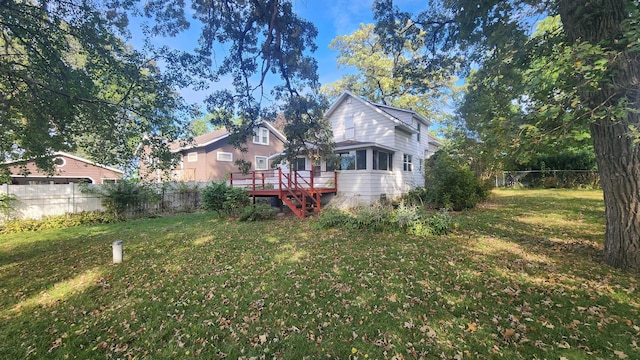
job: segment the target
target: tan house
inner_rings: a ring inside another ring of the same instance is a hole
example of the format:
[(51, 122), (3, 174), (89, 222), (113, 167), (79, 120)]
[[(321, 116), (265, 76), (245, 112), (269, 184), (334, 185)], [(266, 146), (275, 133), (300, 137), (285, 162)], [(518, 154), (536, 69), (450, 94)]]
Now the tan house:
[[(172, 151), (181, 153), (182, 160), (176, 169), (171, 172), (170, 179), (176, 181), (187, 181), (204, 182), (225, 180), (230, 173), (239, 171), (235, 161), (241, 159), (251, 163), (251, 170), (266, 170), (271, 168), (271, 160), (283, 151), (286, 138), (269, 123), (263, 122), (256, 128), (253, 136), (246, 141), (247, 152), (242, 152), (228, 143), (229, 132), (225, 129), (216, 130), (194, 138), (194, 142), (182, 147), (176, 144), (172, 146)], [(162, 181), (162, 174), (155, 173), (156, 181)]]
[[(115, 182), (123, 177), (124, 171), (115, 168), (98, 164), (84, 158), (63, 152), (56, 152), (54, 155), (54, 162), (55, 166), (54, 173), (50, 175), (37, 168), (33, 160), (12, 162), (7, 164), (11, 173), (11, 180), (13, 185), (61, 184), (86, 182), (94, 184), (101, 184)], [(26, 169), (28, 174), (24, 175)]]

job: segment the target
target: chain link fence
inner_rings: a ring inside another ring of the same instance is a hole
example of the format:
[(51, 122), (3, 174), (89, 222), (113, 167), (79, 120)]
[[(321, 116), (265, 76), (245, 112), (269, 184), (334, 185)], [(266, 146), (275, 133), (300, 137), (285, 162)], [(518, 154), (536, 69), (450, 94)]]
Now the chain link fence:
[(519, 171), (503, 172), (494, 176), (495, 183), (495, 187), (513, 187), (536, 188), (600, 188), (600, 180), (598, 172), (594, 170), (531, 170), (529, 171)]

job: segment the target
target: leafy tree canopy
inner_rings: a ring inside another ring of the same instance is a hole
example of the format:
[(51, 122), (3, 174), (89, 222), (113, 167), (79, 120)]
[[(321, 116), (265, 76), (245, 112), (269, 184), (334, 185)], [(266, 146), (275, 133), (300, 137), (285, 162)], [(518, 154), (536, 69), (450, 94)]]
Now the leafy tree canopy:
[[(277, 112), (286, 112), (292, 138), (305, 137), (309, 142), (293, 142), (292, 148), (308, 148), (302, 145), (326, 140), (329, 127), (321, 117), (326, 103), (318, 93), (317, 63), (308, 54), (315, 50), (316, 27), (293, 13), (291, 1), (191, 1), (191, 19), (187, 19), (185, 1), (163, 0), (144, 1), (132, 0), (71, 0), (62, 2), (1, 0), (0, 5), (0, 86), (3, 98), (0, 108), (2, 126), (0, 154), (4, 160), (35, 157), (39, 166), (52, 169), (50, 153), (57, 150), (72, 151), (81, 148), (95, 160), (107, 164), (130, 164), (141, 149), (151, 150), (143, 159), (154, 159), (150, 166), (171, 166), (167, 144), (175, 140), (188, 138), (188, 119), (194, 116), (176, 92), (176, 88), (199, 87), (224, 77), (232, 79), (232, 89), (215, 90), (205, 102), (214, 126), (226, 126), (232, 133), (231, 142), (240, 147), (260, 120), (274, 118)], [(146, 36), (173, 36), (188, 28), (191, 21), (200, 22), (201, 30), (198, 48), (192, 55), (165, 47), (154, 47), (148, 37), (144, 49), (134, 50), (125, 44), (128, 21), (132, 17), (148, 18), (144, 28)], [(330, 144), (313, 146), (315, 152), (330, 148)], [(220, 60), (215, 52), (224, 46), (225, 56)]]
[(0, 104), (0, 158), (4, 160), (35, 158), (37, 165), (45, 169), (52, 169), (50, 154), (55, 151), (75, 151), (80, 148), (98, 162), (115, 165), (130, 164), (141, 145), (147, 145), (159, 158), (168, 153), (162, 139), (175, 140), (182, 136), (185, 128), (180, 119), (185, 118), (189, 109), (174, 90), (175, 86), (185, 84), (183, 77), (165, 75), (159, 70), (156, 59), (148, 57), (126, 45), (121, 36), (126, 36), (126, 18), (116, 11), (112, 4), (86, 0), (71, 0), (62, 2), (3, 0), (0, 4), (0, 84), (2, 100)]
[[(497, 114), (485, 118), (489, 128), (509, 132), (516, 128), (522, 136), (512, 141), (538, 142), (545, 147), (567, 138), (577, 141), (586, 139), (586, 129), (592, 139), (604, 194), (607, 223), (605, 238), (605, 259), (611, 265), (640, 273), (640, 187), (640, 149), (638, 145), (640, 121), (640, 38), (640, 4), (634, 0), (577, 0), (537, 1), (521, 0), (505, 1), (433, 0), (428, 9), (418, 14), (410, 14), (395, 7), (392, 0), (375, 0), (374, 6), (377, 23), (376, 31), (388, 48), (401, 48), (406, 41), (422, 41), (425, 45), (421, 59), (411, 72), (417, 77), (428, 76), (434, 67), (439, 66), (454, 72), (476, 63), (489, 76), (478, 79), (475, 83), (492, 89), (528, 95), (514, 103), (506, 103), (507, 96), (492, 97), (502, 108), (488, 106), (488, 110), (500, 110)], [(562, 26), (558, 31), (545, 31), (542, 36), (531, 37), (528, 30), (532, 19), (558, 15)], [(505, 72), (491, 73), (490, 65), (496, 65), (496, 70)], [(493, 125), (503, 117), (504, 126)], [(479, 121), (479, 130), (486, 126)]]
[(375, 32), (373, 24), (361, 24), (358, 30), (349, 35), (338, 36), (330, 43), (330, 48), (338, 51), (338, 63), (340, 67), (352, 67), (357, 71), (353, 74), (347, 74), (335, 82), (324, 86), (322, 91), (331, 97), (337, 97), (344, 89), (366, 97), (370, 101), (403, 108), (412, 108), (430, 119), (435, 117), (438, 109), (446, 97), (447, 89), (451, 89), (452, 78), (448, 72), (434, 70), (429, 77), (415, 77), (410, 72), (411, 66), (420, 56), (420, 51), (425, 45), (421, 42), (406, 42), (401, 48), (387, 48), (381, 43), (380, 38)]

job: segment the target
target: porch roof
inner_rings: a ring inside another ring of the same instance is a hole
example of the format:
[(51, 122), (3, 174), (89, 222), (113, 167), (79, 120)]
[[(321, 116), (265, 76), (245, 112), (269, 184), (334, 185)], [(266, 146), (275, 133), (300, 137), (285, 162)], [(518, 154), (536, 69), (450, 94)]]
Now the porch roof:
[(394, 152), (397, 150), (390, 147), (373, 142), (362, 142), (351, 140), (348, 140), (336, 143), (334, 149), (335, 151), (348, 150), (358, 149), (371, 147), (373, 148), (377, 148), (392, 152)]

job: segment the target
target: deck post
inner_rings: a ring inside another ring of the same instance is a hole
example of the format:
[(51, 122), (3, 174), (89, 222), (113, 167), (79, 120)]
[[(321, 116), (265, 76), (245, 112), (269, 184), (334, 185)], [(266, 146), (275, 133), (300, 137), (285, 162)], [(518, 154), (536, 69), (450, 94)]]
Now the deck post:
[(233, 174), (231, 171), (229, 180), (230, 182), (230, 187), (233, 187)]
[(335, 170), (334, 172), (334, 186), (335, 192), (337, 195), (338, 185), (337, 187), (338, 181), (337, 183), (338, 174)]
[(252, 171), (252, 189), (255, 193), (256, 188), (255, 185), (255, 171)]

